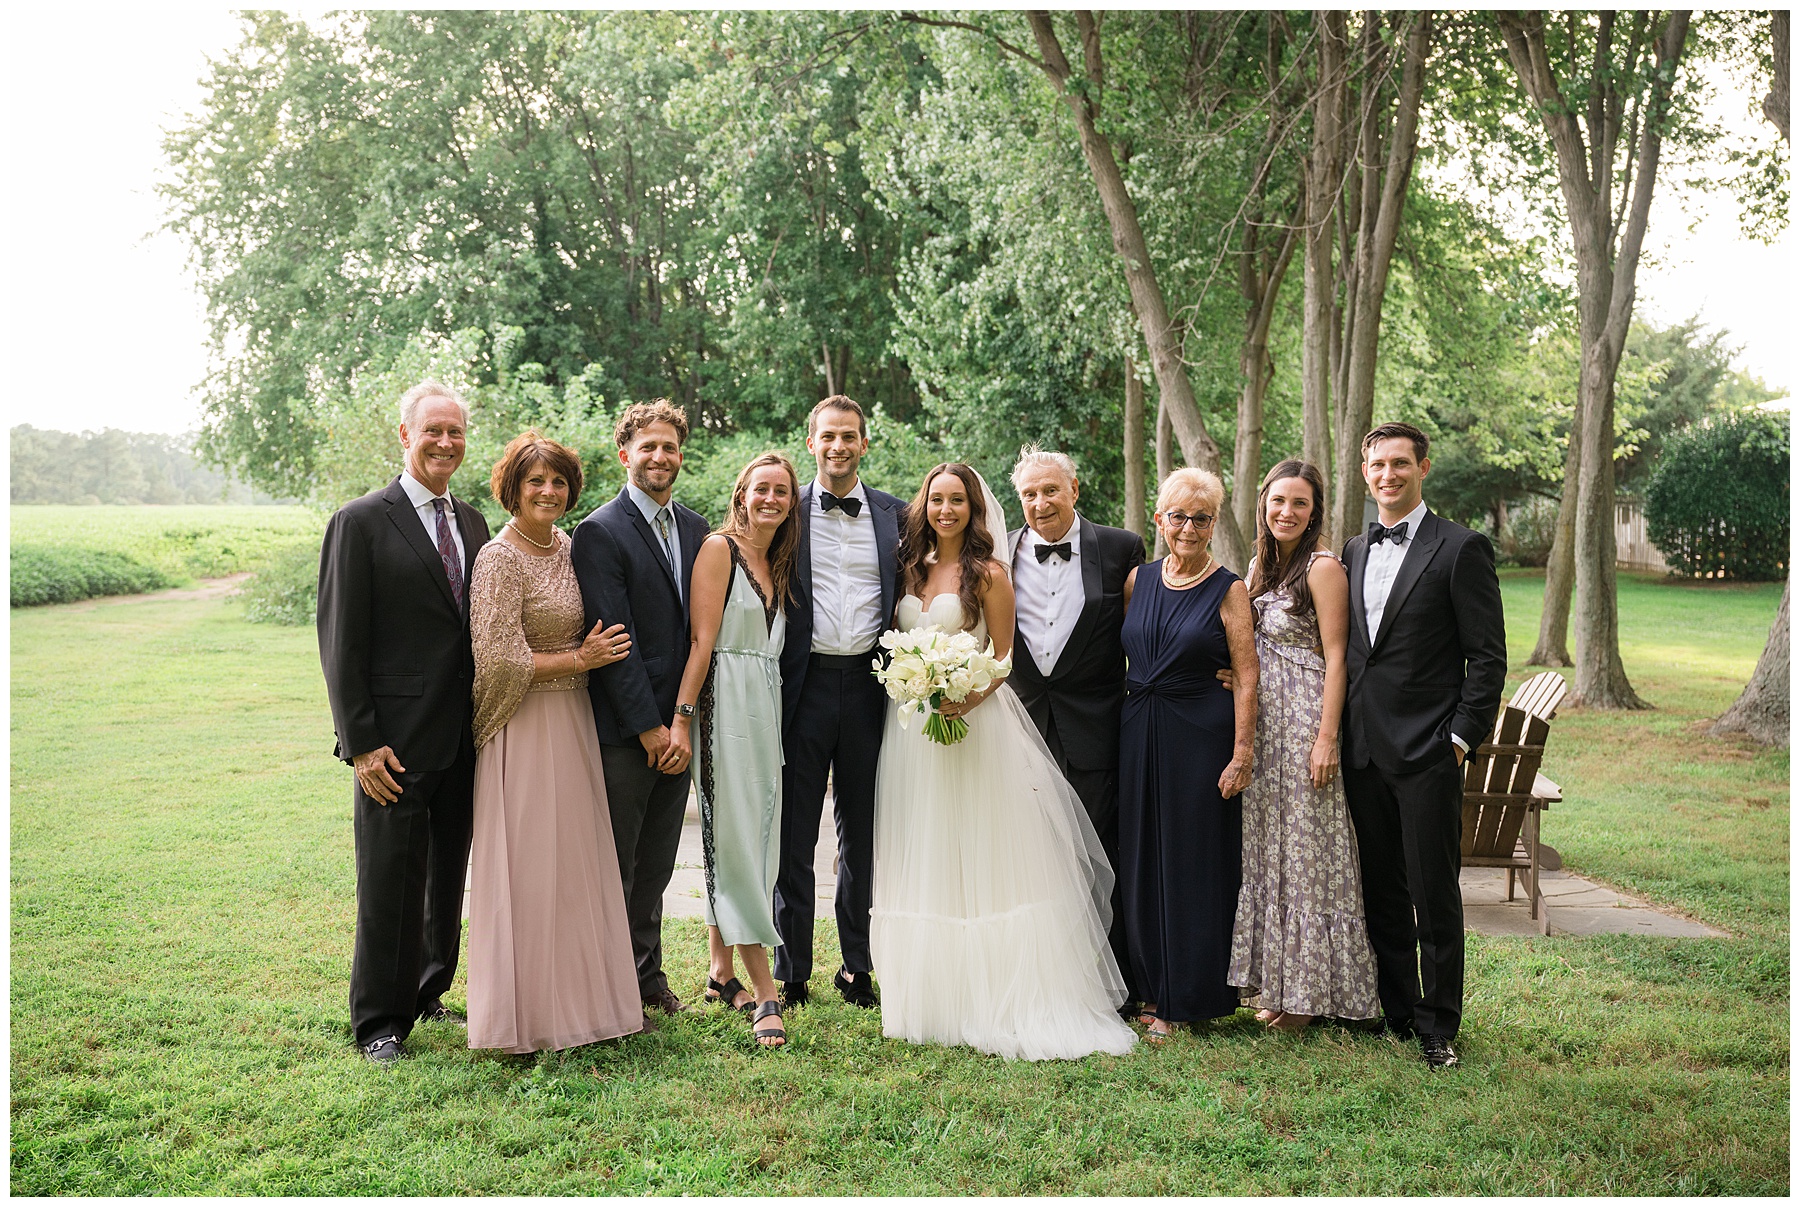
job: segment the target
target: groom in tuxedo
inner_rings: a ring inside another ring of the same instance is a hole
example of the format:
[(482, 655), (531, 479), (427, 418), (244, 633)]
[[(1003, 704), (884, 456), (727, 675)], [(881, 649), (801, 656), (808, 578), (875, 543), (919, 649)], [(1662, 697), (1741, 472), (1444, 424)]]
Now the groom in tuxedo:
[(870, 1009), (877, 1005), (869, 946), (876, 774), (887, 698), (872, 669), (880, 635), (892, 624), (897, 595), (899, 525), (904, 503), (859, 481), (858, 466), (869, 445), (862, 406), (838, 394), (817, 403), (808, 419), (807, 447), (817, 462), (817, 479), (801, 489), (798, 506), (802, 519), (786, 640), (781, 659), (785, 757), (781, 819), (781, 861), (774, 897), (776, 926), (783, 942), (776, 952), (775, 975), (783, 981), (783, 997), (790, 1006), (807, 1002), (813, 961), (815, 882), (813, 864), (828, 777), (831, 782), (839, 850), (835, 906), (842, 962), (832, 984), (849, 1003)]
[[(1111, 867), (1118, 869), (1118, 787), (1119, 732), (1126, 668), (1121, 642), (1124, 580), (1144, 559), (1144, 541), (1134, 533), (1093, 523), (1077, 513), (1079, 486), (1074, 462), (1066, 455), (1025, 445), (1011, 476), (1027, 525), (1008, 534), (1008, 557), (1013, 568), (1017, 633), (1010, 682), (1091, 819)], [(1128, 989), (1124, 1012), (1130, 1012), (1139, 995), (1131, 982), (1133, 964), (1126, 949), (1119, 884), (1115, 878), (1109, 941)]]
[(1362, 473), (1381, 516), (1344, 548), (1351, 607), (1342, 765), (1348, 805), (1359, 846), (1368, 933), (1376, 956), (1379, 996), (1388, 1029), (1403, 1036), (1416, 1034), (1425, 1060), (1433, 1068), (1453, 1067), (1463, 999), (1464, 929), (1459, 880), (1462, 819), (1462, 764), (1469, 751), (1488, 737), (1501, 697), (1507, 667), (1502, 607), (1493, 551), (1486, 537), (1428, 511), (1421, 487), (1430, 470), (1427, 435), (1408, 423), (1388, 423), (1373, 429), (1362, 441)]

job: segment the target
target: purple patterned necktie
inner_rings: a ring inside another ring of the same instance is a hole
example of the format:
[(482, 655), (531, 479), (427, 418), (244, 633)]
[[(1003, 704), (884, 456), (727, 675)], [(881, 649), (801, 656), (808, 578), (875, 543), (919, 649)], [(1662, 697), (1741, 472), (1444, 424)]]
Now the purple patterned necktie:
[(457, 608), (461, 608), (463, 601), (463, 577), (461, 563), (447, 520), (446, 499), (436, 498), (433, 503), (436, 514), (436, 542)]

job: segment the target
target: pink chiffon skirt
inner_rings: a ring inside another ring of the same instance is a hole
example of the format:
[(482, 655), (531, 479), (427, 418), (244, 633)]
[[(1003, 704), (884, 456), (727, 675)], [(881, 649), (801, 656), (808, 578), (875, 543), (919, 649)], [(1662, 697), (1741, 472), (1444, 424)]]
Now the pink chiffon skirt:
[(641, 1031), (643, 1017), (591, 706), (586, 690), (529, 691), (508, 724), (479, 751), (476, 762), (468, 972), (468, 1046), (517, 1053), (561, 1049)]

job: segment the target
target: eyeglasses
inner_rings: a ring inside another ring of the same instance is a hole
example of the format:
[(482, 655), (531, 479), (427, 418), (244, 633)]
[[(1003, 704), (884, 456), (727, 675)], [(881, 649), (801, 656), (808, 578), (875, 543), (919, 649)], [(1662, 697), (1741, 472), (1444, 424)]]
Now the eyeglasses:
[(1162, 513), (1162, 520), (1167, 527), (1177, 531), (1191, 524), (1196, 531), (1210, 527), (1215, 521), (1216, 516), (1205, 514), (1189, 515), (1178, 511)]

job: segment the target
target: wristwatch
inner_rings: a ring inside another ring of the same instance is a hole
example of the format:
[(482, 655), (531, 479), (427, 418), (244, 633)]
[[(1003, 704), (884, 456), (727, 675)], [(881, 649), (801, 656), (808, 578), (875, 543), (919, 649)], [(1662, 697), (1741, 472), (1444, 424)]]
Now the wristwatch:
[(694, 704), (682, 703), (677, 703), (675, 710), (678, 715), (691, 718), (696, 714), (696, 707)]

